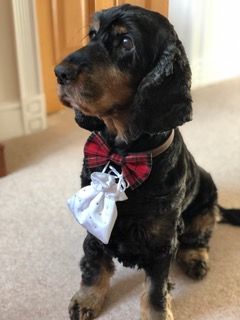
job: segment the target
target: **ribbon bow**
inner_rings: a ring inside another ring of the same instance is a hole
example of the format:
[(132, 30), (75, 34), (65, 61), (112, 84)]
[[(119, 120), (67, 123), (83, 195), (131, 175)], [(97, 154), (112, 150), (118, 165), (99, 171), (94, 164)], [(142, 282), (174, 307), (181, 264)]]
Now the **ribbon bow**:
[(106, 165), (109, 161), (114, 163), (121, 167), (123, 176), (133, 190), (134, 189), (144, 182), (150, 174), (152, 165), (152, 157), (151, 153), (130, 153), (126, 156), (123, 156), (114, 152), (111, 152), (110, 148), (98, 133), (91, 134), (86, 143), (84, 148), (85, 162), (89, 168), (93, 168)]

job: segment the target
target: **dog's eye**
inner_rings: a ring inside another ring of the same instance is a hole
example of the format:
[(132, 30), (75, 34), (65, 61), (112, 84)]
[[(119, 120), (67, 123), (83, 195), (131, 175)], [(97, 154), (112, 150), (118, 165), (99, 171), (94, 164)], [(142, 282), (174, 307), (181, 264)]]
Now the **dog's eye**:
[(123, 38), (121, 44), (122, 48), (124, 48), (126, 50), (131, 50), (133, 47), (133, 42), (131, 38), (127, 36), (126, 36), (124, 37)]
[(95, 30), (90, 30), (89, 35), (89, 37), (91, 40), (96, 37), (97, 33)]

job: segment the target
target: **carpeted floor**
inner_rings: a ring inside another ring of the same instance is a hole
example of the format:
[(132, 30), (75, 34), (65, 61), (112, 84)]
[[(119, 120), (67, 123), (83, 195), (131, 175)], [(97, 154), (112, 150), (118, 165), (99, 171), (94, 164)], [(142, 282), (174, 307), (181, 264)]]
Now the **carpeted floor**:
[[(82, 159), (82, 147), (88, 133), (78, 128), (74, 123), (71, 111), (65, 110), (49, 117), (49, 127), (46, 131), (33, 135), (6, 141), (6, 152), (9, 175), (0, 179), (0, 311), (0, 320), (66, 320), (69, 299), (78, 288), (80, 280), (78, 262), (82, 252), (82, 243), (85, 232), (73, 219), (66, 206), (66, 199), (79, 188), (79, 175)], [(240, 79), (194, 90), (194, 121), (184, 126), (182, 130), (186, 142), (199, 164), (212, 173), (219, 189), (220, 204), (231, 207), (240, 207)], [(176, 284), (173, 293), (174, 298), (173, 307), (176, 320), (240, 320), (240, 228), (226, 225), (219, 225), (211, 242), (211, 271), (205, 280), (198, 282), (188, 279), (177, 266), (173, 266), (171, 274), (173, 280)], [(141, 271), (125, 269), (117, 263), (117, 271), (112, 281), (112, 287), (100, 320), (120, 319), (139, 320), (139, 298), (144, 277)]]

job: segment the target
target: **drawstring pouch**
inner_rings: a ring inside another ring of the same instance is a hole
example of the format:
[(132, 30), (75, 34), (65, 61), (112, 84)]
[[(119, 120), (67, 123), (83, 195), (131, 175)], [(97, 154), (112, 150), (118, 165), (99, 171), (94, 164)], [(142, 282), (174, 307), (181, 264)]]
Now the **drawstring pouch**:
[[(91, 175), (91, 185), (82, 188), (68, 200), (68, 206), (76, 220), (90, 233), (100, 240), (106, 245), (109, 241), (112, 230), (117, 218), (117, 210), (116, 201), (123, 201), (128, 200), (125, 191), (129, 185), (124, 179), (122, 172), (121, 174), (114, 168), (110, 166), (108, 162), (102, 172), (93, 172)], [(105, 172), (108, 166), (111, 170), (107, 173)], [(119, 182), (116, 182), (117, 178)]]

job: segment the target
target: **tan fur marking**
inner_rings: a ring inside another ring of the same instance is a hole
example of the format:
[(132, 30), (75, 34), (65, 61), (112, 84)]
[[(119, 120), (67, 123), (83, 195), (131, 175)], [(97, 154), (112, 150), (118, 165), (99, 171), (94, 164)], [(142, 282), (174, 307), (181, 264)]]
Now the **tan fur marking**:
[[(112, 67), (106, 68), (97, 68), (91, 75), (80, 74), (79, 78), (74, 87), (69, 89), (68, 97), (70, 95), (69, 102), (74, 108), (78, 109), (86, 115), (91, 116), (96, 116), (104, 121), (110, 132), (116, 135), (119, 140), (124, 140), (124, 133), (126, 129), (128, 121), (129, 111), (123, 106), (129, 104), (133, 96), (133, 92), (130, 88), (128, 76), (119, 70)], [(94, 95), (90, 98), (81, 95), (81, 88), (89, 90), (88, 86), (91, 86), (91, 91)]]
[(192, 262), (192, 261), (201, 260), (206, 262), (207, 264), (209, 261), (209, 254), (207, 249), (205, 248), (201, 248), (197, 249), (180, 249), (178, 252), (178, 258), (188, 264)]
[(209, 268), (209, 258), (208, 249), (206, 248), (201, 248), (197, 249), (179, 249), (178, 253), (177, 254), (177, 259), (181, 266), (188, 276), (195, 279), (202, 279), (207, 275)]
[(171, 220), (167, 219), (162, 219), (162, 218), (157, 221), (154, 221), (151, 226), (148, 227), (149, 233), (153, 235), (157, 235), (157, 236), (166, 230), (171, 228), (172, 227), (172, 223)]
[[(113, 68), (109, 68), (109, 70), (106, 69), (98, 71), (99, 81), (102, 81), (102, 88), (104, 93), (100, 100), (97, 103), (96, 110), (99, 114), (103, 113), (104, 117), (104, 113), (112, 111), (112, 106), (115, 105), (123, 105), (128, 102), (130, 97), (132, 97), (133, 93), (129, 85), (129, 80), (127, 76), (120, 71)], [(113, 110), (115, 117), (115, 119), (118, 114), (117, 109)]]
[[(129, 81), (128, 77), (119, 70), (112, 67), (106, 68), (108, 67), (102, 68), (98, 67), (91, 75), (80, 74), (78, 81), (75, 86), (78, 96), (74, 97), (76, 101), (79, 99), (81, 103), (85, 104), (90, 110), (96, 114), (103, 115), (107, 112), (109, 112), (114, 104), (122, 104), (126, 103), (129, 99), (129, 97), (133, 94), (129, 87)], [(94, 95), (98, 92), (97, 96), (89, 99), (87, 98), (81, 97), (81, 87), (88, 87), (91, 82), (91, 87), (90, 89)]]
[(92, 286), (81, 285), (80, 290), (76, 292), (71, 301), (69, 307), (70, 311), (76, 303), (79, 305), (81, 311), (79, 320), (84, 320), (85, 318), (84, 312), (87, 310), (91, 311), (94, 318), (98, 316), (101, 311), (104, 302), (109, 289), (110, 283), (110, 279), (113, 273), (108, 272), (107, 270), (103, 268), (96, 283)]
[(127, 110), (116, 110), (112, 115), (108, 116), (103, 116), (102, 119), (108, 128), (111, 133), (115, 134), (118, 140), (122, 140), (122, 141), (126, 139), (125, 135), (125, 131), (127, 127), (128, 119), (128, 115), (129, 111)]
[(128, 32), (127, 28), (125, 27), (127, 26), (121, 25), (115, 25), (114, 28), (113, 27), (115, 33), (118, 34), (124, 34)]
[(191, 224), (186, 224), (185, 231), (186, 232), (190, 231), (191, 232), (199, 232), (203, 233), (208, 230), (212, 230), (214, 227), (217, 221), (217, 210), (212, 210), (214, 211), (210, 211), (203, 215), (199, 215), (193, 220)]
[(171, 298), (170, 294), (167, 294), (166, 300), (166, 310), (163, 312), (159, 312), (155, 310), (154, 309), (151, 305), (149, 300), (149, 296), (150, 282), (146, 280), (143, 294), (142, 294), (140, 303), (141, 309), (140, 308), (141, 314), (141, 320), (174, 320), (174, 319), (171, 308)]
[(110, 117), (102, 117), (102, 119), (107, 127), (110, 133), (111, 132), (113, 134), (117, 135), (117, 130), (114, 123), (113, 119)]

